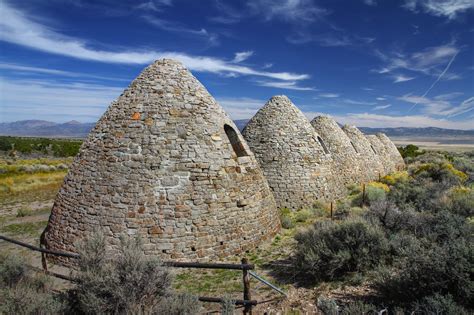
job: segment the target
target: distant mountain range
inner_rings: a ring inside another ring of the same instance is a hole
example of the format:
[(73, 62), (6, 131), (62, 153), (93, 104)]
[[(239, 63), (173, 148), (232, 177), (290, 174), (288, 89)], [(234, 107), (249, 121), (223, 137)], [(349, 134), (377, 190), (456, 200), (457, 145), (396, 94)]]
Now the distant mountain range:
[(22, 120), (24, 121), (19, 121), (7, 123), (0, 123), (0, 135), (20, 136), (43, 137), (82, 138), (86, 137), (90, 130), (94, 127), (95, 123), (82, 123), (75, 120), (64, 123), (57, 123), (41, 120)]
[[(77, 121), (71, 121), (64, 123), (57, 123), (41, 120), (24, 120), (7, 123), (0, 123), (0, 135), (41, 137), (84, 138), (94, 126), (96, 123), (81, 123)], [(474, 130), (464, 130), (446, 129), (433, 127), (421, 128), (410, 128), (406, 127), (392, 128), (378, 128), (360, 127), (360, 130), (366, 134), (374, 134), (378, 132), (382, 132), (393, 137), (424, 137), (428, 138), (445, 137), (474, 137)], [(242, 131), (249, 120), (234, 120), (236, 126)]]

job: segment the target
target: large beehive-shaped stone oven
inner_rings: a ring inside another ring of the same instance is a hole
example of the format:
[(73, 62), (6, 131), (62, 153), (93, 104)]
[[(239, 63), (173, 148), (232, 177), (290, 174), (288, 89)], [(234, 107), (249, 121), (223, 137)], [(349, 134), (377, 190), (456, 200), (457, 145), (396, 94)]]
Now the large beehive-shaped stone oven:
[(273, 96), (256, 114), (249, 122), (242, 133), (248, 144), (258, 160), (272, 190), (279, 208), (297, 209), (310, 206), (317, 200), (332, 200), (334, 192), (334, 181), (331, 175), (332, 160), (330, 155), (321, 139), (302, 112), (285, 96)]
[(360, 183), (366, 179), (361, 176), (361, 172), (360, 159), (356, 148), (349, 138), (339, 126), (335, 120), (327, 116), (316, 116), (311, 122), (312, 125), (326, 144), (335, 164), (332, 170), (333, 170), (335, 179), (338, 184), (338, 192), (342, 195), (346, 193), (346, 187), (351, 184)]
[(379, 156), (376, 152), (374, 148), (366, 137), (357, 127), (349, 125), (345, 125), (341, 128), (351, 141), (355, 148), (360, 161), (361, 168), (360, 169), (360, 173), (363, 178), (364, 182), (378, 179), (380, 177), (385, 175), (385, 169)]
[(387, 174), (392, 172), (396, 170), (395, 164), (385, 146), (376, 135), (366, 135), (366, 137), (374, 149), (380, 160), (384, 168), (384, 173)]
[(103, 231), (107, 237), (108, 250), (114, 250), (121, 235), (141, 235), (146, 254), (175, 259), (212, 259), (238, 253), (255, 246), (278, 231), (279, 221), (274, 198), (254, 156), (233, 122), (193, 75), (178, 62), (170, 60), (160, 60), (147, 67), (106, 111), (83, 144), (79, 154), (74, 161), (55, 201), (43, 241), (47, 248), (73, 252), (78, 241), (96, 231)]
[(376, 135), (382, 143), (384, 146), (391, 160), (394, 164), (396, 170), (401, 170), (405, 168), (405, 164), (403, 158), (395, 145), (389, 138), (386, 134), (382, 133), (377, 133)]

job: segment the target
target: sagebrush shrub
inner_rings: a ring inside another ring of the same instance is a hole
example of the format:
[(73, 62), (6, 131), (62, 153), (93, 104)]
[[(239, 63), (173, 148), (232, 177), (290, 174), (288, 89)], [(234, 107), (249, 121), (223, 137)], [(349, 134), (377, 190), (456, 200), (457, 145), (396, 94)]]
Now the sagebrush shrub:
[(351, 219), (338, 223), (331, 221), (317, 222), (310, 228), (297, 234), (294, 238), (298, 241), (296, 252), (296, 263), (303, 274), (316, 280), (333, 279), (344, 275), (349, 272), (364, 272), (378, 265), (385, 260), (385, 256), (388, 250), (388, 243), (382, 231), (378, 227), (373, 226), (362, 220), (357, 220)]
[(10, 254), (0, 256), (0, 314), (60, 314), (63, 308), (63, 305), (59, 298), (53, 294), (49, 285), (49, 279), (44, 275), (38, 275), (28, 270), (27, 269), (23, 259), (19, 256)]
[(425, 297), (421, 301), (414, 303), (414, 306), (412, 308), (412, 313), (419, 314), (448, 314), (465, 315), (472, 314), (465, 309), (454, 301), (452, 295), (446, 295), (434, 294), (436, 295)]
[(369, 205), (375, 202), (385, 199), (387, 192), (383, 187), (374, 185), (367, 185), (365, 191), (365, 195), (362, 191), (356, 195), (352, 201), (352, 206), (358, 206)]
[(152, 311), (152, 314), (161, 315), (161, 314), (172, 315), (191, 315), (198, 314), (200, 309), (199, 301), (197, 297), (189, 294), (176, 294), (168, 296), (162, 298)]
[(453, 242), (447, 242), (441, 245), (436, 245), (430, 242), (426, 242), (415, 239), (409, 244), (405, 244), (403, 251), (398, 253), (401, 257), (396, 258), (392, 268), (384, 268), (380, 269), (374, 285), (385, 301), (396, 305), (418, 300), (430, 295), (437, 294), (446, 295), (451, 293), (457, 302), (472, 307), (474, 286), (472, 266), (474, 265), (474, 248), (471, 242), (460, 238)]
[(190, 314), (199, 305), (196, 300), (186, 296), (175, 296), (171, 291), (172, 276), (168, 268), (162, 266), (159, 260), (145, 256), (141, 247), (140, 239), (121, 239), (121, 245), (116, 256), (112, 258), (108, 258), (105, 253), (105, 241), (104, 236), (97, 234), (84, 242), (79, 248), (80, 257), (78, 264), (79, 270), (77, 278), (79, 282), (75, 291), (78, 306), (80, 311), (93, 314), (102, 313), (118, 313), (122, 314), (157, 313), (157, 309), (181, 310), (179, 314)]

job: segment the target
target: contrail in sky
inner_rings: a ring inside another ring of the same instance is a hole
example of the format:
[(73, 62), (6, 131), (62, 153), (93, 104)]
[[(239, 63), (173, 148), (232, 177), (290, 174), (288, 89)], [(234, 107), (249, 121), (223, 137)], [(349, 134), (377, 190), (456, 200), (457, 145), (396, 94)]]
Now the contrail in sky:
[[(421, 97), (422, 98), (424, 98), (431, 90), (440, 80), (445, 74), (449, 69), (451, 65), (455, 59), (458, 53), (457, 51), (457, 53), (453, 55), (453, 56), (449, 62), (444, 70), (433, 83), (429, 88)], [(418, 106), (419, 102), (416, 102), (408, 111), (408, 114), (417, 104)]]

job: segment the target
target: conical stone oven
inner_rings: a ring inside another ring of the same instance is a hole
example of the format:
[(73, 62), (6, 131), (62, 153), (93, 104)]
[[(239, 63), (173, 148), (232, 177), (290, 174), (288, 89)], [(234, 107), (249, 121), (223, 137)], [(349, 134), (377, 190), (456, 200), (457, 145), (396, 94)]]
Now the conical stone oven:
[(47, 227), (42, 237), (43, 245), (51, 249), (74, 252), (78, 241), (98, 230), (106, 234), (107, 250), (115, 250), (122, 235), (130, 237), (141, 236), (146, 254), (159, 256), (165, 259), (203, 260), (220, 258), (239, 253), (254, 247), (277, 232), (279, 228), (279, 220), (273, 196), (253, 154), (230, 118), (194, 76), (179, 62), (167, 59), (157, 61), (145, 69), (107, 110), (87, 137), (74, 161), (55, 201)]

